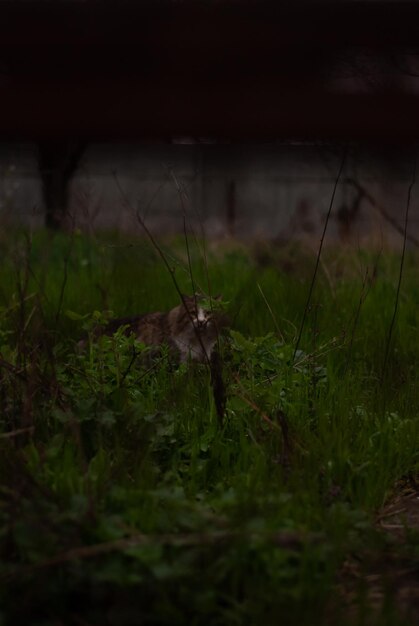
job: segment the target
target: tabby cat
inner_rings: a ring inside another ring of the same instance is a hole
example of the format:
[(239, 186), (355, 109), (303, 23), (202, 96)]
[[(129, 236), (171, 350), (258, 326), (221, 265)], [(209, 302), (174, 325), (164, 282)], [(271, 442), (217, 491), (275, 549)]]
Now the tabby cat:
[[(197, 295), (193, 296), (182, 296), (182, 303), (167, 312), (156, 312), (130, 317), (111, 320), (98, 334), (112, 334), (122, 326), (126, 326), (125, 334), (135, 334), (136, 338), (147, 346), (156, 346), (167, 345), (172, 353), (182, 362), (190, 360), (202, 363), (208, 363), (218, 338), (219, 331), (226, 322), (224, 316), (217, 311), (213, 311), (204, 307), (204, 296)], [(221, 299), (218, 295), (213, 301), (218, 301)]]

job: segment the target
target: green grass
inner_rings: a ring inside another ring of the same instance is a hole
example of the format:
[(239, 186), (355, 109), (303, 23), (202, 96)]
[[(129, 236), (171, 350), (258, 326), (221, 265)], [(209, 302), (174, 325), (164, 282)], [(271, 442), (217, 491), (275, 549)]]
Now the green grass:
[[(0, 623), (133, 625), (142, 624), (307, 624), (346, 623), (344, 601), (336, 593), (343, 560), (369, 549), (380, 553), (386, 543), (374, 526), (374, 516), (402, 476), (417, 474), (419, 459), (419, 374), (416, 366), (419, 288), (417, 255), (407, 255), (396, 323), (384, 372), (384, 359), (394, 308), (400, 258), (394, 253), (325, 250), (295, 360), (293, 356), (315, 262), (314, 256), (298, 247), (251, 249), (230, 245), (208, 253), (207, 269), (196, 243), (191, 242), (194, 285), (207, 290), (207, 271), (213, 293), (222, 293), (231, 322), (221, 347), (228, 404), (223, 422), (217, 417), (208, 369), (200, 364), (174, 368), (166, 357), (149, 372), (138, 362), (131, 366), (133, 342), (120, 334), (91, 345), (85, 353), (77, 352), (77, 342), (106, 310), (117, 316), (171, 308), (179, 302), (171, 277), (148, 242), (115, 235), (92, 238), (38, 233), (31, 241), (22, 232), (0, 243), (0, 356), (0, 460)], [(164, 247), (183, 293), (193, 292), (183, 243), (177, 240)], [(357, 624), (405, 624), (398, 611), (369, 614), (360, 594)], [(285, 414), (290, 433), (289, 460), (285, 463), (282, 432), (277, 417), (279, 409)]]

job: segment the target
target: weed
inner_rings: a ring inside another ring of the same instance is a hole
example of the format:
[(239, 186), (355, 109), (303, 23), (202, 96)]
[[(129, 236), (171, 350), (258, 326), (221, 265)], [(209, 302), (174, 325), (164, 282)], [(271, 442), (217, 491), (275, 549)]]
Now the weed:
[[(282, 269), (285, 252), (273, 250), (262, 268), (247, 250), (232, 248), (218, 255), (209, 253), (202, 267), (199, 242), (191, 243), (185, 268), (180, 242), (173, 242), (165, 254), (176, 277), (176, 288), (156, 253), (143, 242), (109, 235), (90, 240), (75, 231), (70, 241), (60, 233), (51, 239), (44, 233), (12, 243), (1, 242), (0, 308), (0, 622), (54, 624), (259, 624), (321, 624), (345, 621), (338, 602), (331, 608), (330, 596), (337, 594), (339, 572), (347, 556), (381, 544), (372, 520), (399, 477), (418, 472), (419, 398), (415, 348), (418, 320), (417, 262), (414, 254), (406, 254), (397, 320), (393, 321), (398, 258), (359, 252), (360, 272), (354, 270), (354, 258), (334, 260), (331, 250), (323, 250), (323, 263), (329, 272), (315, 283)], [(178, 290), (190, 293), (189, 265), (194, 266), (194, 285), (206, 285), (210, 275), (213, 293), (222, 293), (232, 325), (222, 339), (216, 367), (190, 363), (175, 368), (164, 351), (154, 360), (143, 358), (149, 349), (121, 331), (95, 340), (91, 328), (107, 320), (112, 311), (119, 316), (170, 308), (178, 303)], [(91, 336), (84, 351), (77, 348), (80, 338)], [(369, 615), (360, 593), (357, 611)], [(383, 614), (375, 623), (389, 623)]]

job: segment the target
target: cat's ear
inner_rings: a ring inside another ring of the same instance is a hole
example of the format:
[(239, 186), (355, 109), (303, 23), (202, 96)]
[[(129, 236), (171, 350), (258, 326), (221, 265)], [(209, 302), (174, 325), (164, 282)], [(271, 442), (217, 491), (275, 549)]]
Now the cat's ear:
[[(222, 299), (222, 294), (216, 294), (218, 295), (204, 296), (200, 295), (201, 298), (204, 297), (206, 298), (204, 299), (216, 301), (221, 301)], [(200, 294), (196, 294), (197, 296)]]

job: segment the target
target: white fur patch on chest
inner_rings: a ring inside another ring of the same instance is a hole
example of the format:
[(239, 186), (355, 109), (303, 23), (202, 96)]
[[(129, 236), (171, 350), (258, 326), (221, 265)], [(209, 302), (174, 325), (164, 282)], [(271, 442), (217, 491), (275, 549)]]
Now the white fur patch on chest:
[(181, 358), (181, 362), (185, 362), (190, 359), (194, 361), (205, 362), (210, 358), (216, 339), (207, 337), (204, 335), (200, 335), (200, 340), (195, 331), (189, 329), (178, 334), (174, 339), (176, 346), (179, 350)]

